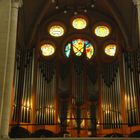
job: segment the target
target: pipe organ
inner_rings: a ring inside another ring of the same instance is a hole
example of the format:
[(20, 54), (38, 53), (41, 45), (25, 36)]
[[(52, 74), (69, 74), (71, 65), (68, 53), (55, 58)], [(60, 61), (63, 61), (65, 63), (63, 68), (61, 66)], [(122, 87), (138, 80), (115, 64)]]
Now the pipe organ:
[[(120, 83), (120, 77), (124, 75), (125, 95), (125, 107), (127, 119), (128, 126), (134, 126), (140, 124), (140, 101), (139, 103), (140, 95), (140, 50), (131, 54), (127, 51), (123, 51), (122, 55), (123, 57), (123, 75), (120, 71), (120, 60), (116, 59), (111, 62), (107, 62), (102, 64), (101, 70), (97, 71), (96, 65), (86, 64), (81, 61), (77, 61), (73, 60), (71, 62), (61, 63), (53, 59), (49, 60), (39, 57), (38, 59), (35, 53), (35, 49), (17, 49), (16, 58), (15, 68), (14, 83), (14, 95), (12, 113), (12, 122), (16, 123), (20, 125), (20, 123), (26, 123), (31, 125), (35, 124), (34, 128), (35, 127), (43, 125), (52, 126), (50, 125), (56, 126), (56, 133), (76, 130), (77, 137), (81, 135), (81, 131), (91, 131), (93, 136), (96, 136), (97, 126), (98, 126), (103, 125), (102, 129), (122, 129), (123, 122), (122, 109), (122, 95), (121, 90), (122, 86)], [(31, 119), (33, 114), (35, 117), (34, 123)], [(35, 94), (35, 100), (33, 104), (33, 94)], [(102, 111), (102, 115), (99, 112), (100, 107)], [(99, 102), (99, 97), (101, 97), (101, 102)], [(34, 91), (36, 92), (33, 93), (33, 86), (34, 84)], [(35, 109), (33, 112), (33, 105)], [(97, 122), (100, 121), (100, 125)]]

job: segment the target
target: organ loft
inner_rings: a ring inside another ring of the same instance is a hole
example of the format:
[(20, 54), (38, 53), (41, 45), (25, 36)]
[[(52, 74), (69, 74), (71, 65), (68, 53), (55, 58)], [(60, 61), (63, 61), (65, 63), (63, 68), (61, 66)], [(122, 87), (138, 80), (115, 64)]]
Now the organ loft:
[[(140, 46), (139, 32), (140, 24), (140, 9), (139, 1), (126, 0), (122, 1), (96, 0), (67, 1), (61, 0), (42, 0), (38, 1), (28, 0), (12, 0), (9, 5), (11, 16), (9, 19), (9, 24), (2, 24), (10, 28), (5, 28), (9, 33), (7, 50), (3, 51), (4, 60), (0, 66), (6, 68), (1, 70), (3, 72), (0, 77), (1, 83), (0, 110), (0, 135), (4, 137), (7, 136), (11, 138), (29, 138), (52, 137), (72, 137), (70, 138), (80, 137), (140, 137)], [(7, 3), (2, 0), (2, 4), (6, 6)]]

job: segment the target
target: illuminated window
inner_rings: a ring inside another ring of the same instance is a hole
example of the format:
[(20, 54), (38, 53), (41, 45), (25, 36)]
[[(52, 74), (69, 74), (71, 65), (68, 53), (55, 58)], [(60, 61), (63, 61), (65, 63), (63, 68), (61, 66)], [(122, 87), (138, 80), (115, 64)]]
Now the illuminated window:
[(49, 30), (50, 35), (55, 37), (59, 37), (63, 35), (65, 31), (63, 27), (59, 25), (54, 25), (50, 27)]
[(76, 29), (80, 30), (86, 28), (87, 24), (87, 21), (83, 18), (78, 17), (80, 18), (75, 18), (72, 22), (72, 26)]
[(65, 48), (65, 54), (67, 58), (69, 58), (71, 50), (72, 47), (74, 53), (75, 53), (76, 56), (81, 56), (83, 53), (85, 49), (86, 55), (86, 57), (89, 59), (91, 59), (94, 53), (94, 48), (90, 42), (86, 40), (80, 39), (77, 39), (73, 40), (66, 45)]
[(94, 53), (94, 49), (91, 43), (87, 42), (86, 45), (86, 55), (88, 59), (92, 59), (90, 58), (92, 57)]
[(95, 32), (96, 36), (101, 37), (105, 37), (109, 35), (110, 34), (110, 30), (108, 26), (104, 25), (100, 25), (96, 27), (94, 31), (94, 34)]
[(53, 45), (49, 44), (43, 44), (41, 47), (41, 51), (43, 56), (52, 56), (50, 55), (54, 54), (55, 50), (55, 47)]
[(105, 53), (110, 56), (115, 56), (116, 50), (116, 45), (114, 44), (110, 44), (106, 46), (105, 49)]
[(72, 42), (73, 49), (74, 53), (78, 56), (81, 56), (84, 50), (84, 40), (80, 39), (78, 39), (73, 41)]
[(65, 48), (65, 54), (67, 58), (69, 58), (71, 49), (71, 43), (68, 43), (66, 47)]

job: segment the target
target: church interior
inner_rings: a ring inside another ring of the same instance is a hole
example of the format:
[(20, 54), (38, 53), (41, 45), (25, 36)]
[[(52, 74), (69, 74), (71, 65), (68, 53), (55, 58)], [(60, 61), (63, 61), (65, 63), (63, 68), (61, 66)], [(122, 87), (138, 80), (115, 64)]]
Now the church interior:
[(70, 137), (74, 138), (79, 137), (140, 137), (140, 49), (139, 29), (138, 10), (137, 5), (131, 0), (69, 0), (23, 0), (22, 5), (19, 9), (18, 14), (16, 40), (15, 54), (13, 75), (10, 96), (10, 118), (8, 126), (8, 134), (10, 138), (29, 138), (62, 137)]

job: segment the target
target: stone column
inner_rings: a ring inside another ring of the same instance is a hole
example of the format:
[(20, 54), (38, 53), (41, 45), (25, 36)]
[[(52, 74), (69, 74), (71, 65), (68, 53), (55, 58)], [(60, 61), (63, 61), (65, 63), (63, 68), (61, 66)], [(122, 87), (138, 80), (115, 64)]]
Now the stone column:
[(6, 37), (9, 39), (7, 48), (6, 53), (6, 58), (5, 71), (6, 69), (4, 80), (5, 78), (5, 82), (4, 87), (2, 101), (3, 99), (2, 106), (2, 111), (0, 131), (0, 136), (4, 138), (4, 137), (8, 137), (9, 127), (10, 116), (11, 102), (11, 97), (13, 81), (14, 69), (15, 55), (16, 43), (17, 25), (18, 13), (18, 9), (21, 5), (21, 1), (19, 0), (11, 0), (11, 9), (9, 31), (9, 37)]
[(9, 42), (8, 36), (9, 38), (9, 33), (10, 17), (10, 13), (11, 9), (10, 0), (1, 0), (0, 3), (0, 20), (1, 18), (0, 23), (0, 127), (1, 125), (1, 117), (2, 111), (1, 113), (2, 107), (2, 100), (4, 88), (5, 79), (4, 79), (6, 71), (6, 54), (8, 46), (8, 40)]
[(140, 0), (133, 0), (134, 5), (138, 6), (137, 7), (138, 15), (138, 21), (139, 33), (139, 46), (140, 44)]

